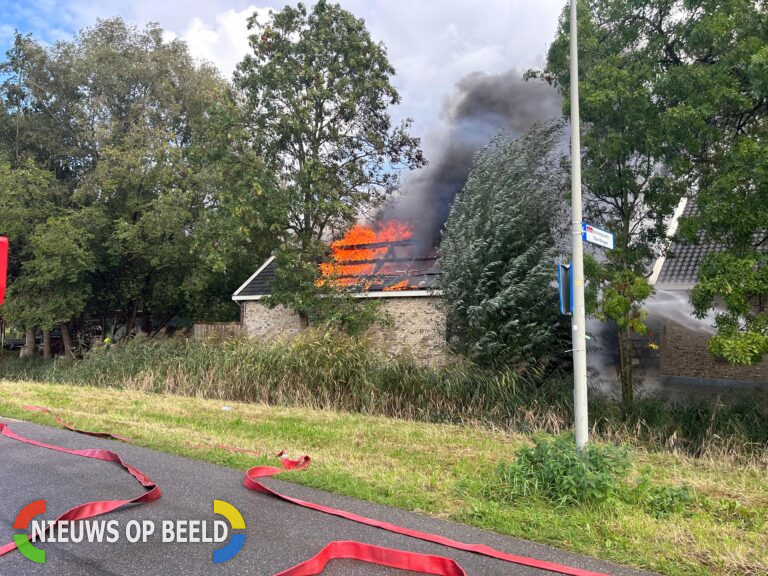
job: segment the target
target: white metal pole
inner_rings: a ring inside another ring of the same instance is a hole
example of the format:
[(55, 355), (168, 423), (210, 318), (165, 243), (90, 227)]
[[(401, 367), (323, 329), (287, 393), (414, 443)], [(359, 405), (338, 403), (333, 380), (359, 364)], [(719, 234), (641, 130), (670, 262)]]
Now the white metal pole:
[(585, 311), (583, 259), (580, 136), (579, 95), (578, 84), (577, 21), (577, 0), (570, 0), (570, 76), (571, 132), (572, 228), (572, 274), (574, 286), (574, 309), (572, 317), (572, 339), (574, 374), (574, 410), (576, 446), (580, 451), (588, 441), (587, 371), (586, 356)]

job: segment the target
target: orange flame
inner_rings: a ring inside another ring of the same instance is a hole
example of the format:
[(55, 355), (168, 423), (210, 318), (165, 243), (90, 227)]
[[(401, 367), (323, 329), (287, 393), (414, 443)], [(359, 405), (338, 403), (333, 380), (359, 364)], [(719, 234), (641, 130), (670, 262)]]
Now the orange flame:
[[(351, 228), (344, 237), (331, 244), (331, 261), (319, 264), (323, 277), (337, 277), (333, 279), (335, 285), (344, 286), (362, 285), (367, 288), (370, 284), (370, 280), (362, 277), (372, 275), (383, 270), (377, 270), (377, 264), (381, 269), (381, 264), (371, 261), (385, 259), (391, 247), (386, 245), (378, 246), (382, 244), (408, 240), (413, 237), (413, 230), (410, 225), (396, 220), (389, 220), (372, 226), (358, 224)], [(402, 290), (408, 287), (407, 281), (402, 281), (384, 290)], [(324, 285), (325, 279), (318, 279), (317, 284)]]
[(383, 291), (394, 291), (407, 290), (410, 286), (407, 280), (404, 280), (383, 288)]

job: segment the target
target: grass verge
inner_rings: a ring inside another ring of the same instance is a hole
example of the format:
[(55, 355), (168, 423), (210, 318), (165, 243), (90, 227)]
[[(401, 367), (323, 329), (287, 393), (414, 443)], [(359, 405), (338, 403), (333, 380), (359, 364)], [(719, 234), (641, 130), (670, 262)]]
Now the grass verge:
[(50, 417), (21, 409), (26, 403), (47, 406), (76, 426), (106, 430), (133, 437), (139, 445), (245, 470), (259, 461), (251, 456), (191, 446), (220, 443), (271, 454), (282, 448), (294, 454), (309, 453), (314, 459), (310, 470), (285, 476), (288, 480), (342, 494), (454, 520), (484, 528), (671, 575), (734, 574), (755, 575), (768, 573), (768, 496), (766, 471), (763, 466), (634, 449), (633, 477), (648, 477), (654, 483), (673, 485), (685, 483), (693, 488), (696, 500), (686, 511), (657, 515), (641, 503), (614, 503), (609, 506), (559, 506), (538, 498), (510, 501), (500, 486), (499, 464), (513, 460), (516, 449), (530, 444), (530, 436), (480, 427), (427, 423), (306, 408), (284, 408), (226, 401), (232, 411), (221, 411), (222, 401), (114, 389), (0, 380), (0, 415), (50, 424)]
[[(92, 350), (83, 361), (27, 359), (5, 356), (0, 363), (0, 377), (12, 381), (30, 381), (104, 387), (214, 399), (344, 411), (440, 423), (476, 423), (525, 433), (538, 432), (559, 433), (570, 428), (572, 420), (572, 384), (570, 376), (526, 366), (496, 372), (482, 369), (458, 357), (444, 366), (423, 366), (406, 356), (388, 358), (362, 340), (335, 333), (312, 330), (288, 341), (263, 341), (256, 339), (137, 339), (111, 347)], [(758, 394), (732, 402), (696, 400), (685, 403), (671, 403), (652, 398), (638, 399), (628, 411), (621, 404), (593, 397), (589, 408), (595, 436), (606, 441), (628, 443), (652, 450), (665, 450), (699, 456), (737, 459), (768, 464), (768, 399)]]

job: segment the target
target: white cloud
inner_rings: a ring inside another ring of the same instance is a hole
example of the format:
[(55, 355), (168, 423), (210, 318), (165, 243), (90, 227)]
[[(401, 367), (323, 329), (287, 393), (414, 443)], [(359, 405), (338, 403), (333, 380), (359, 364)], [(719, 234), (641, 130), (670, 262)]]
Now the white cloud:
[[(422, 136), (438, 127), (443, 99), (463, 76), (474, 71), (498, 73), (513, 67), (521, 70), (542, 63), (547, 45), (552, 40), (565, 0), (426, 0), (337, 0), (346, 8), (364, 20), (374, 39), (385, 43), (391, 60), (397, 71), (395, 82), (403, 98), (402, 106), (394, 114), (396, 118), (409, 116), (415, 119), (414, 130)], [(25, 21), (34, 23), (32, 32), (54, 40), (63, 36), (62, 28), (72, 30), (94, 24), (95, 19), (119, 15), (140, 27), (150, 21), (157, 22), (166, 30), (168, 39), (178, 37), (187, 42), (194, 57), (211, 61), (228, 77), (248, 50), (246, 20), (255, 11), (264, 16), (270, 8), (280, 10), (290, 0), (258, 0), (259, 7), (252, 0), (15, 0), (0, 8), (6, 22), (19, 22), (23, 19), (13, 17), (23, 13)]]
[(240, 10), (229, 9), (215, 15), (212, 21), (206, 22), (199, 17), (192, 18), (185, 30), (179, 33), (174, 32), (174, 36), (183, 40), (188, 44), (191, 54), (196, 58), (209, 61), (218, 67), (225, 76), (230, 77), (236, 65), (249, 52), (247, 21), (254, 13), (258, 14), (257, 18), (261, 21), (267, 19), (270, 8), (266, 7), (257, 7), (252, 5)]

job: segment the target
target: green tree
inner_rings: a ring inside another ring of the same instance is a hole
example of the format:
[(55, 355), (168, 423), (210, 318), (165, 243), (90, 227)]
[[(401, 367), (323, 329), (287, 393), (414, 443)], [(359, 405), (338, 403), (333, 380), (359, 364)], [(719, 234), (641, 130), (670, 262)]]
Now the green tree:
[[(585, 146), (589, 155), (591, 132), (618, 116), (622, 121), (609, 143), (634, 140), (632, 160), (648, 159), (659, 189), (689, 193), (698, 206), (698, 215), (681, 224), (682, 236), (693, 242), (706, 237), (723, 245), (724, 254), (711, 255), (701, 267), (700, 282), (691, 295), (696, 315), (703, 316), (720, 301), (727, 310), (717, 313), (718, 335), (711, 341), (710, 350), (734, 363), (758, 362), (768, 349), (767, 321), (764, 302), (768, 294), (765, 278), (765, 247), (768, 236), (768, 202), (765, 167), (768, 102), (768, 16), (763, 3), (746, 0), (646, 0), (630, 3), (607, 0), (591, 0), (580, 3), (580, 22), (585, 36), (580, 52), (584, 80)], [(558, 39), (550, 51), (549, 70), (553, 78), (563, 84), (567, 82), (565, 26), (561, 26)], [(614, 158), (600, 145), (597, 165), (610, 167)], [(656, 210), (657, 216), (665, 216), (667, 209)], [(595, 182), (588, 172), (584, 180)], [(649, 205), (645, 194), (641, 206)]]
[[(18, 36), (3, 68), (6, 73), (0, 136), (16, 171), (33, 164), (53, 177), (56, 184), (40, 190), (50, 209), (25, 234), (38, 240), (24, 244), (29, 250), (13, 252), (23, 259), (18, 286), (8, 294), (19, 300), (14, 305), (42, 325), (73, 319), (81, 313), (108, 319), (116, 312), (131, 332), (140, 312), (146, 330), (153, 318), (162, 324), (177, 315), (220, 319), (238, 314), (229, 297), (239, 278), (269, 252), (270, 207), (264, 200), (274, 178), (249, 146), (232, 89), (211, 66), (196, 64), (182, 41), (164, 42), (162, 30), (154, 24), (140, 30), (118, 19), (99, 21), (73, 38), (45, 49), (28, 37)], [(59, 248), (73, 249), (73, 257), (67, 262)], [(61, 234), (60, 247), (54, 240)]]
[[(74, 55), (63, 42), (47, 49), (28, 35), (17, 33), (12, 48), (6, 52), (6, 61), (0, 64), (0, 69), (4, 74), (4, 80), (0, 88), (5, 106), (1, 137), (13, 166), (18, 166), (33, 159), (40, 168), (52, 171), (58, 180), (69, 185), (84, 166), (94, 156), (85, 154), (81, 149), (84, 142), (82, 132), (93, 132), (95, 124), (87, 122), (76, 106), (82, 96), (75, 81)], [(58, 205), (66, 202), (66, 194), (57, 199)]]
[(657, 86), (658, 101), (666, 108), (662, 121), (667, 131), (670, 156), (674, 155), (676, 172), (687, 179), (694, 188), (698, 214), (681, 225), (683, 236), (693, 242), (708, 239), (721, 244), (723, 252), (709, 255), (701, 266), (698, 285), (692, 290), (691, 301), (699, 318), (715, 307), (718, 333), (710, 342), (710, 352), (735, 364), (759, 363), (768, 351), (768, 258), (767, 254), (768, 240), (768, 13), (764, 4), (743, 0), (730, 0), (722, 2), (691, 2), (674, 6), (682, 18), (664, 25), (658, 32), (670, 46), (669, 63)]
[[(647, 5), (659, 5), (665, 11), (672, 2), (619, 3), (612, 0), (590, 0), (579, 2), (579, 42), (581, 113), (583, 124), (582, 177), (585, 221), (611, 231), (615, 237), (615, 249), (599, 251), (599, 256), (587, 265), (592, 292), (597, 298), (595, 313), (600, 319), (616, 322), (621, 362), (620, 369), (622, 398), (627, 404), (633, 400), (632, 343), (633, 334), (647, 332), (642, 305), (653, 292), (647, 281), (652, 262), (666, 251), (668, 245), (666, 234), (667, 224), (686, 188), (669, 177), (660, 117), (662, 110), (653, 91), (660, 64), (657, 52), (663, 49), (658, 38), (638, 35), (639, 26), (628, 25), (634, 17), (642, 18)], [(549, 50), (546, 69), (537, 75), (545, 78), (560, 88), (564, 96), (564, 114), (570, 113), (569, 92), (569, 11), (564, 10), (556, 38)]]
[(8, 237), (13, 247), (9, 254), (9, 264), (8, 275), (11, 282), (20, 275), (23, 263), (31, 258), (33, 252), (31, 237), (37, 225), (45, 222), (54, 210), (51, 199), (57, 193), (52, 190), (58, 185), (51, 173), (36, 166), (34, 162), (29, 161), (18, 168), (13, 168), (8, 162), (0, 162), (0, 231), (0, 235)]
[(279, 244), (280, 236), (287, 217), (287, 209), (280, 194), (276, 192), (276, 180), (273, 173), (250, 144), (250, 133), (245, 124), (244, 113), (232, 91), (228, 90), (207, 109), (206, 118), (190, 148), (190, 162), (199, 168), (191, 175), (194, 180), (193, 186), (205, 192), (206, 204), (195, 234), (193, 248), (201, 260), (194, 278), (200, 287), (188, 293), (190, 311), (194, 318), (202, 320), (236, 320), (239, 310), (231, 304), (231, 294), (242, 280), (250, 275)]
[(305, 252), (312, 252), (312, 245), (347, 227), (367, 211), (381, 204), (397, 185), (399, 170), (424, 165), (418, 139), (408, 135), (409, 119), (394, 127), (389, 112), (390, 106), (398, 104), (401, 99), (390, 80), (394, 73), (383, 45), (372, 40), (363, 21), (337, 5), (320, 0), (309, 11), (302, 2), (272, 15), (267, 23), (260, 23), (256, 14), (249, 19), (251, 53), (237, 67), (235, 83), (243, 93), (254, 148), (278, 174), (283, 204), (287, 207), (288, 217), (284, 227), (285, 240), (298, 243)]
[(724, 358), (733, 364), (749, 365), (760, 362), (768, 351), (768, 315), (764, 302), (768, 295), (768, 253), (754, 251), (750, 253), (737, 255), (730, 250), (707, 256), (701, 266), (699, 282), (693, 289), (691, 299), (697, 314), (701, 317), (717, 303), (725, 304), (725, 311), (717, 311), (716, 318), (718, 333), (709, 341), (709, 350), (715, 356)]
[(1, 312), (4, 318), (26, 328), (27, 336), (27, 345), (25, 353), (34, 353), (35, 328), (40, 325), (42, 318), (35, 308), (36, 297), (24, 284), (23, 280), (27, 274), (26, 265), (35, 255), (34, 234), (37, 226), (43, 224), (56, 211), (51, 199), (57, 195), (57, 183), (51, 172), (39, 168), (31, 160), (15, 169), (8, 163), (0, 161), (0, 235), (8, 237), (10, 247), (8, 273), (9, 291)]
[(94, 268), (93, 254), (89, 246), (93, 239), (82, 224), (76, 221), (84, 216), (78, 213), (75, 217), (64, 216), (51, 218), (35, 227), (30, 240), (33, 257), (23, 264), (22, 275), (12, 284), (9, 299), (11, 316), (21, 318), (26, 324), (42, 328), (44, 336), (44, 357), (51, 356), (49, 333), (56, 326), (60, 326), (66, 354), (75, 354), (70, 337), (70, 320), (84, 310), (91, 294), (91, 286), (88, 275)]
[(82, 151), (92, 158), (80, 175), (73, 199), (80, 210), (89, 210), (97, 272), (94, 308), (119, 311), (128, 333), (133, 329), (140, 310), (144, 329), (149, 330), (151, 316), (163, 323), (176, 315), (187, 313), (187, 296), (201, 287), (196, 278), (202, 255), (195, 250), (195, 236), (204, 215), (208, 190), (199, 187), (196, 172), (204, 167), (192, 163), (190, 151), (211, 104), (226, 93), (226, 86), (212, 67), (196, 65), (183, 42), (164, 43), (161, 29), (153, 24), (140, 31), (118, 19), (102, 21), (78, 34), (73, 42), (60, 45), (56, 53), (74, 55), (69, 60), (80, 99), (76, 102), (77, 114), (97, 129), (83, 134)]
[[(55, 118), (55, 114), (43, 115), (41, 111), (38, 81), (49, 73), (46, 51), (30, 37), (16, 33), (13, 46), (6, 54), (8, 59), (0, 65), (4, 78), (0, 88), (2, 99), (2, 115), (0, 119), (0, 156), (10, 162), (0, 170), (2, 182), (4, 228), (12, 241), (9, 296), (11, 300), (4, 314), (15, 323), (26, 328), (26, 346), (21, 352), (25, 355), (33, 355), (36, 349), (35, 337), (37, 328), (46, 316), (35, 308), (36, 296), (30, 285), (26, 264), (34, 255), (33, 239), (35, 226), (56, 215), (66, 200), (66, 188), (59, 178), (62, 165), (48, 149), (56, 148), (58, 155), (67, 139), (55, 136), (49, 129)], [(45, 355), (50, 354), (48, 331), (44, 335)], [(57, 108), (59, 101), (49, 97), (50, 109)]]
[(388, 110), (401, 99), (391, 82), (394, 72), (383, 45), (372, 40), (364, 22), (339, 6), (320, 0), (309, 11), (303, 3), (272, 14), (266, 23), (259, 22), (256, 14), (249, 21), (251, 51), (238, 66), (234, 78), (245, 102), (245, 120), (254, 150), (276, 174), (278, 183), (271, 196), (272, 211), (286, 214), (278, 234), (282, 242), (277, 261), (277, 275), (270, 304), (291, 306), (308, 321), (335, 323), (355, 329), (375, 316), (368, 305), (353, 305), (342, 291), (327, 283), (318, 286), (318, 265), (325, 255), (325, 240), (345, 229), (362, 216), (383, 203), (397, 185), (400, 171), (425, 165), (418, 139), (408, 135), (410, 119), (394, 126)]
[(456, 198), (446, 225), (440, 249), (440, 261), (444, 270), (443, 291), (447, 312), (449, 342), (480, 362), (492, 365), (546, 363), (564, 359), (568, 343), (568, 323), (566, 317), (560, 316), (557, 291), (552, 284), (558, 252), (556, 240), (566, 222), (562, 200), (566, 179), (558, 149), (563, 131), (562, 123), (536, 125), (526, 134), (514, 140), (502, 133), (477, 155), (465, 187)]

